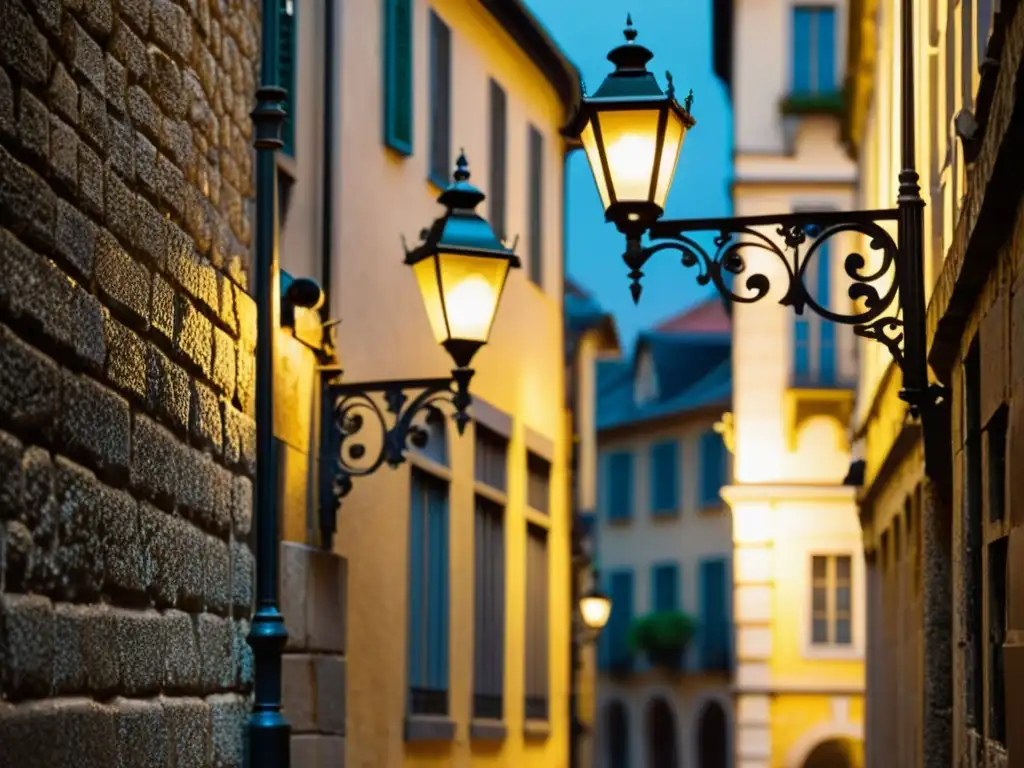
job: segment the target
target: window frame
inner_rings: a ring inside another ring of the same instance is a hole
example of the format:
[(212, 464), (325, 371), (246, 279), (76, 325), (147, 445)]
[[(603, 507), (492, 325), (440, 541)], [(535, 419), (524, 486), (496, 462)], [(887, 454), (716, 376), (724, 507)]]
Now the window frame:
[(451, 154), (452, 74), (452, 35), (450, 27), (432, 7), (429, 12), (429, 55), (428, 68), (430, 101), (429, 106), (429, 125), (428, 180), (441, 190), (448, 185), (452, 162)]
[[(524, 620), (524, 683), (523, 688), (524, 722), (550, 722), (552, 699), (551, 670), (551, 626), (550, 607), (551, 563), (550, 530), (545, 526), (533, 521), (526, 521), (525, 579), (526, 609)], [(533, 578), (537, 578), (537, 571), (531, 567), (531, 541), (542, 541), (543, 572), (542, 588), (537, 588), (544, 599), (542, 605), (539, 599), (531, 599)], [(543, 685), (543, 693), (536, 687)]]
[[(822, 96), (836, 93), (840, 88), (840, 79), (838, 70), (839, 14), (835, 5), (827, 3), (808, 3), (791, 6), (791, 28), (790, 93), (795, 96)], [(797, 46), (797, 36), (798, 20), (801, 14), (807, 14), (808, 18), (810, 39), (806, 48), (808, 75), (808, 83), (805, 89), (797, 87), (797, 64), (801, 53)], [(820, 49), (820, 31), (822, 18), (827, 16), (831, 22), (832, 49), (831, 76), (831, 84), (824, 89), (819, 82), (822, 76), (820, 69), (824, 54)]]
[[(833, 551), (835, 552), (811, 552), (808, 561), (808, 619), (805, 642), (812, 650), (819, 652), (826, 651), (847, 652), (857, 648), (856, 610), (857, 598), (855, 587), (857, 578), (855, 571), (856, 561), (852, 552)], [(846, 611), (846, 620), (849, 624), (849, 640), (845, 642), (837, 641), (838, 623), (843, 619), (839, 616), (838, 595), (841, 586), (838, 572), (840, 559), (848, 562), (849, 570), (846, 580), (846, 587), (849, 592), (849, 607)], [(815, 591), (820, 588), (824, 588), (826, 604), (824, 608), (827, 638), (823, 640), (816, 640), (815, 633), (816, 613), (820, 610), (815, 608)], [(819, 578), (815, 575), (815, 563), (822, 559), (825, 563), (824, 585), (818, 585)]]
[[(414, 76), (415, 36), (414, 0), (384, 0), (383, 49), (383, 141), (386, 147), (402, 156), (412, 156), (415, 138), (415, 80)], [(396, 101), (402, 94), (396, 92), (406, 84), (408, 88), (408, 103), (405, 107), (408, 114), (407, 136), (400, 135), (399, 117), (400, 113)], [(398, 59), (399, 44), (401, 40), (397, 39), (399, 14), (404, 14), (407, 30), (407, 56), (404, 62)]]

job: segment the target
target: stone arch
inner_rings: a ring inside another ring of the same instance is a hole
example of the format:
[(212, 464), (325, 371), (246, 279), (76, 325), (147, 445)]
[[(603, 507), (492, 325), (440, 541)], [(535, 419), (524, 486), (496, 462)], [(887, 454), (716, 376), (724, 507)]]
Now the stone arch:
[[(848, 741), (859, 745), (863, 744), (863, 725), (859, 723), (848, 722), (827, 721), (805, 731), (789, 750), (785, 764), (785, 768), (806, 768), (808, 760), (821, 743), (831, 741)], [(856, 762), (851, 768), (861, 768)]]
[(629, 715), (625, 704), (621, 700), (615, 699), (608, 702), (604, 707), (605, 752), (607, 756), (607, 768), (627, 768), (630, 762)]
[(729, 755), (729, 722), (726, 708), (716, 699), (711, 698), (701, 707), (695, 720), (694, 731), (694, 747), (698, 768), (728, 768), (730, 762)]
[(846, 737), (838, 737), (824, 740), (818, 743), (811, 751), (804, 762), (802, 768), (861, 768), (863, 761), (862, 747), (859, 741)]
[(677, 717), (672, 707), (664, 696), (657, 695), (648, 702), (645, 721), (648, 758), (647, 765), (651, 768), (680, 768)]

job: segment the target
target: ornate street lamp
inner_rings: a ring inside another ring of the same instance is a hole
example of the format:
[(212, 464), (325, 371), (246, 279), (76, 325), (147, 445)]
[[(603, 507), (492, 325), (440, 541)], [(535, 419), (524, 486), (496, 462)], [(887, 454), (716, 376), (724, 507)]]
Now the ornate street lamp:
[(612, 606), (612, 600), (599, 589), (595, 578), (595, 583), (588, 592), (581, 597), (578, 606), (583, 623), (588, 628), (599, 632), (605, 627), (610, 617)]
[[(744, 254), (756, 249), (776, 256), (789, 281), (780, 303), (802, 314), (807, 308), (827, 321), (851, 325), (857, 335), (882, 342), (904, 372), (901, 397), (910, 404), (913, 415), (924, 415), (949, 404), (943, 387), (928, 382), (923, 281), (923, 207), (914, 160), (914, 92), (912, 0), (901, 0), (902, 158), (897, 209), (844, 212), (825, 211), (736, 218), (671, 220), (661, 218), (678, 155), (687, 131), (694, 126), (691, 91), (681, 106), (675, 99), (671, 75), (663, 92), (646, 66), (654, 54), (636, 43), (637, 33), (628, 17), (624, 43), (607, 55), (616, 68), (592, 96), (584, 96), (565, 133), (583, 146), (605, 209), (605, 217), (626, 235), (625, 261), (628, 267), (634, 301), (639, 301), (644, 264), (663, 249), (677, 251), (684, 267), (697, 269), (697, 280), (702, 286), (712, 282), (724, 299), (739, 303), (753, 303), (767, 296), (771, 289), (769, 275), (749, 270)], [(851, 307), (847, 311), (826, 307), (805, 284), (809, 263), (827, 251), (823, 243), (843, 231), (867, 235), (869, 247), (880, 254), (879, 266), (869, 268), (862, 254), (850, 253), (844, 263)], [(934, 429), (924, 422), (926, 454), (945, 450), (943, 419), (934, 419)], [(714, 248), (706, 249), (691, 236), (702, 231), (715, 233)], [(897, 221), (898, 236), (895, 242), (879, 222)], [(766, 227), (776, 231), (778, 240), (765, 233)], [(646, 233), (651, 243), (641, 243)]]
[[(521, 265), (513, 249), (501, 243), (486, 220), (475, 209), (487, 197), (469, 182), (468, 163), (463, 152), (458, 158), (452, 183), (437, 198), (447, 211), (421, 232), (421, 243), (406, 252), (405, 263), (412, 267), (435, 338), (451, 356), (454, 366), (450, 377), (346, 383), (337, 368), (323, 368), (321, 454), (321, 545), (329, 548), (335, 531), (337, 506), (352, 489), (352, 477), (371, 475), (385, 463), (394, 468), (403, 463), (408, 445), (423, 449), (431, 434), (422, 420), (440, 416), (442, 405), (450, 405), (458, 432), (462, 434), (469, 421), (471, 362), (477, 351), (487, 343), (509, 271)], [(356, 439), (366, 425), (367, 419), (381, 431), (377, 454), (367, 458), (366, 443)]]

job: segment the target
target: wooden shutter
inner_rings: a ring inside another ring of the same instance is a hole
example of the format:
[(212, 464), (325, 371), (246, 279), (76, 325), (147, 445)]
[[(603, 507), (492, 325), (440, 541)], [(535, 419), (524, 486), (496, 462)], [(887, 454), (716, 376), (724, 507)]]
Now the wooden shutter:
[(488, 192), (489, 210), (489, 222), (500, 241), (507, 237), (506, 214), (507, 128), (507, 102), (506, 93), (493, 78), (490, 82), (490, 180)]
[(815, 37), (816, 71), (816, 91), (820, 93), (830, 93), (835, 91), (837, 87), (836, 72), (836, 16), (834, 8), (818, 8), (815, 13), (816, 23), (814, 31)]
[(806, 94), (812, 92), (813, 87), (811, 62), (812, 50), (812, 9), (798, 7), (793, 10), (792, 91), (798, 94)]
[(702, 434), (700, 440), (700, 449), (699, 453), (701, 480), (700, 487), (700, 505), (704, 507), (717, 505), (720, 500), (720, 490), (725, 480), (725, 448), (721, 437), (717, 432), (710, 431)]
[(529, 525), (527, 531), (527, 580), (525, 686), (525, 718), (545, 720), (549, 717), (548, 703), (549, 693), (549, 627), (548, 605), (549, 574), (547, 531), (539, 526)]
[(384, 49), (384, 144), (402, 155), (412, 155), (413, 137), (414, 90), (413, 85), (413, 23), (412, 0), (385, 0)]
[(286, 113), (282, 136), (283, 142), (282, 152), (290, 157), (295, 157), (295, 112), (297, 100), (296, 88), (297, 52), (296, 36), (297, 32), (296, 17), (298, 0), (279, 0), (279, 83), (287, 92), (284, 107)]
[(677, 444), (674, 440), (653, 445), (651, 452), (651, 480), (650, 493), (651, 511), (655, 513), (675, 512), (678, 506), (678, 455)]
[(600, 636), (599, 661), (603, 669), (621, 668), (629, 664), (630, 657), (627, 639), (629, 626), (633, 616), (633, 573), (630, 569), (611, 573), (609, 577), (609, 595), (612, 601), (612, 609), (608, 624)]
[[(832, 386), (836, 380), (837, 351), (836, 346), (836, 327), (834, 323), (815, 318), (819, 333), (818, 364), (818, 381), (825, 386)], [(828, 309), (830, 303), (832, 283), (831, 277), (832, 267), (829, 246), (828, 242), (822, 242), (817, 253), (817, 302)]]
[(727, 669), (730, 665), (731, 654), (730, 645), (731, 629), (729, 583), (727, 571), (728, 560), (723, 559), (715, 559), (701, 561), (699, 570), (701, 602), (701, 647), (702, 665), (704, 669), (715, 670)]
[(447, 488), (442, 482), (434, 480), (429, 484), (427, 518), (428, 551), (427, 560), (428, 607), (427, 616), (428, 672), (427, 676), (428, 688), (434, 691), (447, 691), (449, 678), (448, 637), (449, 632), (448, 509)]
[(655, 565), (652, 570), (652, 609), (657, 612), (666, 611), (675, 611), (679, 609), (679, 569), (677, 563)]
[(608, 498), (608, 516), (610, 520), (627, 520), (632, 517), (633, 481), (633, 455), (625, 452), (610, 454), (607, 464), (607, 474), (606, 481), (609, 489)]
[(448, 183), (451, 160), (450, 154), (451, 80), (451, 49), (450, 30), (435, 12), (430, 12), (430, 62), (431, 102), (430, 161), (429, 166), (430, 180), (440, 187), (445, 187)]
[(503, 715), (504, 649), (505, 615), (505, 575), (504, 508), (478, 495), (475, 510), (475, 576), (473, 712), (474, 717), (501, 720)]
[(408, 684), (411, 689), (426, 688), (425, 642), (426, 638), (426, 561), (427, 557), (425, 533), (426, 500), (423, 474), (415, 470), (411, 474), (411, 488), (409, 530), (409, 570), (407, 582), (409, 613), (407, 640), (408, 648)]
[(543, 273), (543, 136), (532, 124), (529, 128), (529, 242), (529, 279), (537, 285), (542, 287)]
[(527, 453), (527, 473), (528, 477), (527, 502), (530, 507), (539, 512), (548, 513), (550, 505), (550, 464), (544, 459), (532, 453)]

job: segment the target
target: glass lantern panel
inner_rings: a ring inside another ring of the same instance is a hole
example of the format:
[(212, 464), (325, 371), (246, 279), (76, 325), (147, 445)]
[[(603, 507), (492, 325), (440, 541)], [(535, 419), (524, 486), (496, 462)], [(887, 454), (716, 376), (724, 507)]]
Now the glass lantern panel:
[(610, 616), (611, 608), (611, 602), (607, 597), (592, 595), (582, 597), (580, 601), (580, 611), (584, 624), (588, 627), (594, 629), (601, 629), (606, 625)]
[(441, 279), (445, 312), (451, 339), (487, 343), (509, 267), (509, 262), (506, 258), (445, 253), (440, 254)]
[(581, 140), (600, 195), (603, 206), (606, 210), (611, 205), (611, 201), (605, 177), (604, 169), (593, 126), (593, 119), (589, 120), (581, 133)]
[(649, 202), (658, 135), (659, 109), (619, 110), (603, 112), (598, 117), (615, 200), (619, 203)]
[(441, 295), (440, 276), (437, 267), (437, 256), (431, 256), (415, 263), (413, 269), (429, 320), (431, 328), (437, 342), (441, 343), (448, 339), (448, 335)]
[(673, 179), (685, 134), (682, 121), (675, 113), (669, 110), (662, 152), (659, 164), (657, 185), (653, 202), (661, 208), (664, 209), (670, 187)]

